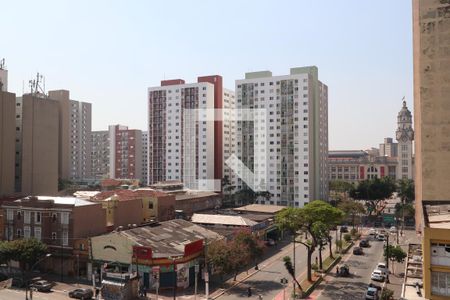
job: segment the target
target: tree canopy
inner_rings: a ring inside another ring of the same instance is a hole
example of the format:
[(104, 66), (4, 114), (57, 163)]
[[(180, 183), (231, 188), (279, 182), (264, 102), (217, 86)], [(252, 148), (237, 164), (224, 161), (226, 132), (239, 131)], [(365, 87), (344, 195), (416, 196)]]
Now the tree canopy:
[(402, 179), (397, 182), (397, 189), (398, 195), (402, 200), (402, 201), (406, 203), (410, 203), (414, 201), (415, 199), (415, 190), (414, 181), (410, 179)]
[(377, 209), (380, 202), (386, 199), (391, 197), (392, 195), (397, 189), (396, 185), (394, 181), (391, 177), (386, 176), (380, 179), (378, 178), (370, 179), (362, 181), (358, 184), (358, 186), (350, 191), (350, 196), (354, 199), (366, 201), (366, 205), (370, 214), (374, 213), (374, 212), (378, 214)]
[(45, 244), (38, 240), (32, 238), (30, 239), (21, 239), (10, 241), (4, 241), (0, 242), (0, 263), (6, 263), (11, 260), (15, 260), (25, 265), (31, 265), (37, 261), (47, 253), (47, 247)]

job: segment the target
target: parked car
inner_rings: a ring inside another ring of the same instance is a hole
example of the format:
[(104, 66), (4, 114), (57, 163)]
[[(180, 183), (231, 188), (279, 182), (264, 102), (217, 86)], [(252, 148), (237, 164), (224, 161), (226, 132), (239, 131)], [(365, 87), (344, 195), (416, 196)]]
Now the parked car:
[(16, 287), (21, 288), (25, 287), (25, 283), (22, 278), (17, 277), (13, 277), (12, 282), (12, 286)]
[(377, 265), (376, 269), (377, 269), (381, 271), (385, 274), (389, 273), (388, 272), (388, 270), (385, 263), (383, 262), (379, 262)]
[(346, 226), (341, 226), (340, 231), (343, 233), (347, 233), (348, 231), (348, 227)]
[(363, 254), (363, 249), (359, 247), (354, 247), (353, 252), (354, 255), (363, 255), (364, 253)]
[(336, 274), (337, 276), (346, 277), (350, 276), (349, 266), (344, 264), (339, 267), (339, 272)]
[(365, 299), (368, 300), (377, 300), (379, 299), (378, 290), (377, 288), (369, 286), (366, 292)]
[(362, 239), (359, 244), (360, 247), (364, 247), (366, 248), (370, 246), (370, 244), (368, 240), (366, 239)]
[(83, 288), (79, 288), (69, 292), (69, 297), (72, 298), (82, 299), (83, 300), (90, 299), (93, 297), (93, 293), (94, 294), (92, 289)]
[(396, 233), (397, 232), (397, 228), (395, 226), (391, 226), (389, 230), (391, 234), (392, 233)]
[(45, 280), (38, 280), (30, 285), (30, 289), (31, 288), (40, 292), (50, 292), (53, 285), (53, 284)]
[(385, 241), (386, 238), (384, 234), (378, 234), (376, 237), (377, 240), (380, 241)]
[(372, 227), (369, 231), (369, 235), (371, 236), (375, 236), (377, 233), (377, 231), (373, 228)]
[(385, 277), (382, 271), (377, 269), (376, 269), (372, 272), (371, 277), (371, 279), (377, 281), (384, 281), (385, 279)]

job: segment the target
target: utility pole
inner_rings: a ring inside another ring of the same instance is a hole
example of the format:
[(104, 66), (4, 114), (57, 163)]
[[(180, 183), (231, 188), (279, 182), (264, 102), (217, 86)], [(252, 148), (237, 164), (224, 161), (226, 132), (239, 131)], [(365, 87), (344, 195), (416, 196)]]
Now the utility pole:
[(386, 283), (389, 283), (389, 234), (387, 234), (386, 237), (386, 266), (387, 270), (386, 275)]
[(194, 296), (195, 298), (193, 299), (197, 300), (197, 283), (199, 270), (199, 266), (197, 263), (195, 266), (195, 291), (194, 289), (195, 296)]
[(204, 248), (205, 266), (204, 274), (205, 286), (205, 295), (207, 300), (209, 299), (209, 275), (208, 271), (207, 250), (207, 240), (205, 237), (204, 244), (205, 242)]
[[(296, 240), (295, 242), (296, 233), (294, 231), (293, 238), (293, 266), (294, 274), (294, 278), (296, 278), (296, 269), (295, 264), (296, 266), (296, 262), (295, 249), (296, 251), (295, 244)], [(296, 298), (295, 287), (295, 279), (293, 282), (293, 291), (294, 299)]]

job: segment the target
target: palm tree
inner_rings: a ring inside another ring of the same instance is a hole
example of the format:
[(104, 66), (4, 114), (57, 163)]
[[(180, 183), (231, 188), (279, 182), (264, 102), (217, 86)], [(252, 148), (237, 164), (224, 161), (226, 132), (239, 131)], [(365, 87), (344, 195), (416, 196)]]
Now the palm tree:
[[(294, 281), (297, 285), (302, 294), (303, 294), (303, 290), (300, 284), (296, 278), (293, 266), (291, 260), (292, 259), (288, 256), (286, 256), (283, 258), (284, 264), (286, 269), (293, 279)], [(295, 290), (294, 288), (294, 292), (295, 294)]]

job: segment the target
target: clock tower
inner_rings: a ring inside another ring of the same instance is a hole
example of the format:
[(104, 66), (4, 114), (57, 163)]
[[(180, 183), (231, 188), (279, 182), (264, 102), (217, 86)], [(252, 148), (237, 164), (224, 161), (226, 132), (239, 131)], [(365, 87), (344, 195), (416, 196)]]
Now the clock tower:
[(397, 119), (398, 127), (396, 131), (396, 138), (398, 142), (398, 158), (397, 175), (397, 179), (407, 178), (409, 179), (413, 179), (413, 148), (414, 132), (412, 126), (412, 115), (406, 105), (406, 101), (403, 101), (403, 105), (398, 115)]

